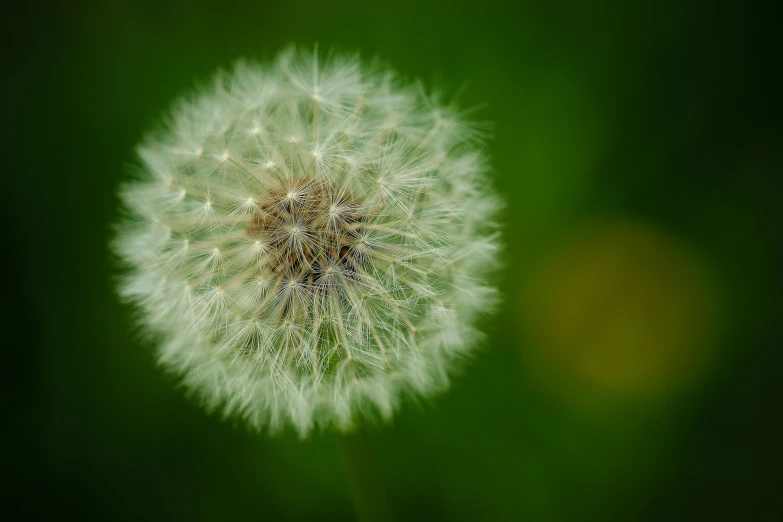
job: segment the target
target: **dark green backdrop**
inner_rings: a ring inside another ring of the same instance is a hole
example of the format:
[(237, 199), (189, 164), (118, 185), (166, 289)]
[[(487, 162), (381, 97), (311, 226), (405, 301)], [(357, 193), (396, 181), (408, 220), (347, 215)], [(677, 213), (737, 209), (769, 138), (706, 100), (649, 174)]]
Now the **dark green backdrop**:
[(353, 520), (352, 489), (334, 434), (325, 433), (306, 440), (253, 434), (190, 403), (154, 362), (153, 347), (136, 338), (129, 310), (118, 304), (113, 293), (113, 263), (106, 246), (117, 211), (116, 189), (134, 158), (134, 147), (178, 94), (241, 56), (268, 60), (289, 42), (379, 55), (407, 77), (419, 77), (452, 93), (469, 81), (460, 103), (467, 107), (486, 103), (477, 117), (494, 122), (493, 181), (506, 200), (504, 271), (497, 277), (505, 298), (501, 311), (483, 322), (489, 337), (448, 393), (423, 404), (405, 404), (391, 425), (368, 428), (368, 439), (396, 519), (437, 521), (718, 520), (781, 520), (780, 447), (781, 336), (777, 209), (781, 170), (780, 83), (773, 11), (753, 2), (623, 1), (477, 2), (156, 1), (108, 0), (100, 2), (5, 2), (3, 8), (3, 96), (6, 138), (2, 141), (3, 323), (4, 471), (12, 485), (3, 489), (5, 520)]

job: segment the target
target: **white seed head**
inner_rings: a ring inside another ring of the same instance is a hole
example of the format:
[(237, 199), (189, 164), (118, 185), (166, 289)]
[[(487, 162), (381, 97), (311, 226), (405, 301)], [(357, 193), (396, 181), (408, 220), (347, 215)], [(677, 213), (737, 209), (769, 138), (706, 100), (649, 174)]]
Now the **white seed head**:
[(349, 429), (362, 414), (390, 417), (402, 393), (427, 395), (445, 387), (451, 366), (475, 344), (478, 333), (472, 325), (477, 314), (487, 311), (495, 301), (495, 291), (485, 280), (497, 257), (498, 237), (493, 218), (500, 203), (486, 184), (487, 162), (481, 151), (482, 134), (451, 106), (441, 106), (419, 88), (402, 86), (390, 71), (364, 70), (356, 58), (335, 56), (320, 64), (317, 55), (290, 50), (282, 53), (270, 67), (239, 63), (231, 73), (219, 74), (211, 88), (177, 105), (167, 126), (140, 147), (141, 178), (124, 186), (121, 195), (128, 215), (120, 225), (114, 247), (129, 269), (122, 279), (121, 294), (139, 307), (145, 329), (159, 337), (159, 362), (178, 374), (208, 407), (243, 416), (252, 426), (275, 431), (291, 424), (304, 436), (316, 425)]

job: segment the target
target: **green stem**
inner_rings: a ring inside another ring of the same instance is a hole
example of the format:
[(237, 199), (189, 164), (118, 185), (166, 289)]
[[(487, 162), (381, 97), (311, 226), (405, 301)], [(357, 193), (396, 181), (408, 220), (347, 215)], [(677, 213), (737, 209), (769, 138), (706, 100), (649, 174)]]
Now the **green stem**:
[(342, 459), (349, 481), (352, 492), (353, 503), (359, 522), (394, 522), (394, 518), (390, 509), (386, 493), (375, 456), (366, 432), (360, 428), (352, 433), (337, 435)]

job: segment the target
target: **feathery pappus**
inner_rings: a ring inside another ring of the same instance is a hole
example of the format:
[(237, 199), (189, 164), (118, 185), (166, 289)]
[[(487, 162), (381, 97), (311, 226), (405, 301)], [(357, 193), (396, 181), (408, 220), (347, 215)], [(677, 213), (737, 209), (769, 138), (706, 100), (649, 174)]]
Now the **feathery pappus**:
[(500, 241), (495, 216), (501, 203), (487, 182), (488, 161), (483, 151), (484, 132), (452, 105), (441, 105), (418, 85), (404, 85), (391, 70), (364, 66), (356, 57), (333, 55), (321, 61), (316, 53), (299, 52), (292, 47), (267, 66), (240, 62), (229, 72), (219, 73), (212, 84), (177, 104), (165, 124), (139, 147), (139, 174), (120, 190), (125, 213), (112, 246), (127, 268), (121, 277), (121, 296), (136, 305), (143, 328), (157, 339), (159, 363), (181, 376), (183, 384), (209, 408), (244, 417), (255, 428), (276, 431), (290, 425), (305, 437), (315, 425), (349, 429), (362, 416), (390, 418), (402, 394), (426, 396), (445, 387), (454, 364), (474, 347), (479, 334), (473, 325), (477, 316), (492, 309), (498, 295), (486, 278), (496, 264)]

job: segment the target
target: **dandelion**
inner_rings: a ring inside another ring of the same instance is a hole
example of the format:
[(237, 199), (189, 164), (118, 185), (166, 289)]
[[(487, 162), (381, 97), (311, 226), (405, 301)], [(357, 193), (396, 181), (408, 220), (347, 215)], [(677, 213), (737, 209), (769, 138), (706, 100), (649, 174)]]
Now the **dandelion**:
[(452, 105), (442, 106), (421, 88), (402, 85), (392, 72), (363, 68), (355, 57), (333, 56), (321, 63), (317, 55), (289, 49), (270, 66), (240, 63), (195, 97), (178, 103), (164, 128), (139, 147), (140, 175), (122, 188), (125, 213), (113, 246), (128, 268), (121, 281), (121, 295), (137, 306), (144, 329), (156, 337), (160, 364), (176, 373), (208, 408), (244, 417), (252, 427), (274, 431), (291, 425), (304, 437), (315, 426), (352, 427), (360, 416), (390, 418), (403, 394), (426, 396), (444, 388), (455, 363), (472, 349), (480, 333), (473, 326), (477, 315), (490, 309), (497, 293), (485, 280), (495, 261), (499, 240), (493, 218), (499, 203), (486, 182), (487, 160), (481, 150), (483, 133)]

